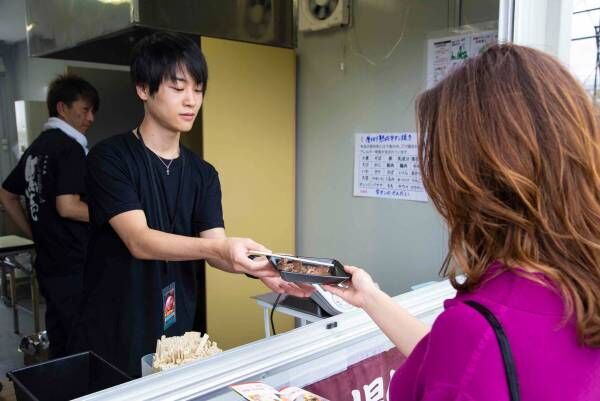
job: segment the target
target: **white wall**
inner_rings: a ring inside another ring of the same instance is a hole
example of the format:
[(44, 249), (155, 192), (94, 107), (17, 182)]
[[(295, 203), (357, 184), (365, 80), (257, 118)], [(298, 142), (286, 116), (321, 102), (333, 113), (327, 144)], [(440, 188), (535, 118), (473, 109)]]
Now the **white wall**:
[(17, 161), (13, 155), (12, 148), (17, 142), (16, 122), (14, 108), (14, 100), (28, 100), (45, 101), (48, 83), (57, 75), (65, 72), (65, 62), (61, 60), (53, 60), (32, 58), (28, 56), (26, 41), (22, 41), (11, 44), (3, 44), (0, 48), (6, 69), (2, 77), (5, 92), (2, 97), (2, 112), (5, 117), (4, 128), (0, 136), (8, 142), (6, 147), (2, 146), (0, 150), (2, 161), (0, 165), (0, 179), (4, 179), (8, 174)]
[(38, 100), (45, 101), (48, 85), (56, 76), (67, 72), (67, 66), (124, 71), (128, 71), (128, 67), (107, 64), (51, 59), (35, 57), (29, 57), (26, 42), (22, 41), (12, 45), (15, 50), (14, 61), (13, 59), (15, 78), (14, 76), (15, 90), (14, 95), (17, 100)]
[(137, 96), (134, 86), (131, 82), (129, 71), (108, 71), (104, 69), (85, 67), (75, 67), (69, 66), (68, 71), (81, 77), (89, 82), (97, 89), (100, 99), (100, 108), (96, 114), (94, 123), (86, 134), (90, 148), (102, 140), (116, 134), (123, 133), (136, 127), (142, 120), (144, 113), (143, 104)]
[[(40, 101), (45, 102), (49, 83), (59, 75), (67, 72), (68, 67), (73, 67), (82, 74), (87, 69), (97, 70), (100, 75), (102, 70), (128, 71), (128, 67), (105, 64), (52, 59), (29, 57), (26, 42), (22, 41), (4, 47), (10, 50), (4, 59), (7, 67), (6, 78), (9, 83), (12, 97), (11, 102), (7, 107), (15, 107), (11, 105), (15, 100)], [(129, 85), (128, 78), (124, 81), (115, 79), (115, 85)], [(111, 95), (101, 98), (101, 103), (110, 102)], [(11, 143), (16, 139), (16, 132), (8, 138)], [(123, 102), (130, 99), (117, 98), (117, 101)], [(92, 130), (93, 137), (100, 136)], [(92, 137), (92, 144), (96, 142)], [(13, 125), (15, 121), (10, 121)]]
[[(352, 197), (354, 133), (363, 132), (394, 132), (415, 130), (414, 99), (424, 88), (425, 72), (425, 41), (429, 32), (447, 29), (452, 17), (455, 1), (439, 0), (403, 1), (379, 0), (375, 1), (354, 1), (354, 26), (349, 30), (337, 30), (299, 35), (298, 57), (297, 188), (297, 251), (299, 255), (334, 257), (347, 264), (353, 264), (366, 268), (387, 292), (397, 294), (414, 284), (438, 278), (437, 273), (447, 250), (447, 237), (445, 227), (430, 203)], [(485, 1), (492, 6), (482, 8), (481, 3), (473, 2), (462, 16), (470, 23), (482, 22), (498, 16), (498, 1)], [(401, 35), (406, 11), (408, 16), (403, 39), (388, 60), (382, 60)], [(360, 48), (363, 54), (378, 65), (373, 66), (352, 52)], [(343, 61), (344, 71), (339, 68)]]
[(34, 100), (45, 101), (48, 83), (59, 74), (65, 73), (66, 64), (63, 60), (59, 60), (36, 58), (30, 58), (28, 54), (26, 42), (22, 41), (14, 45), (16, 50), (14, 62), (15, 68), (15, 91), (14, 95), (16, 100)]
[(499, 6), (500, 0), (453, 0), (456, 2), (462, 7), (460, 22), (464, 25), (474, 24), (487, 21), (497, 20), (498, 18)]
[(555, 56), (568, 65), (569, 61), (571, 40), (571, 24), (573, 8), (573, 0), (516, 0), (514, 12), (514, 42), (523, 45), (530, 46), (549, 53)]

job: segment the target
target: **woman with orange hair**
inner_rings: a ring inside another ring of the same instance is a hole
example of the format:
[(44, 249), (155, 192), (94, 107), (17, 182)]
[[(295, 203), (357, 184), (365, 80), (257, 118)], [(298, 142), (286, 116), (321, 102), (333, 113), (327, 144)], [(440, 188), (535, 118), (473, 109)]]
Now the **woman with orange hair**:
[(366, 271), (350, 266), (345, 269), (353, 275), (350, 288), (328, 287), (331, 292), (364, 309), (407, 358), (390, 383), (390, 400), (545, 400), (600, 400), (600, 129), (597, 111), (584, 89), (557, 60), (539, 51), (515, 45), (495, 45), (464, 64), (436, 86), (421, 95), (416, 106), (419, 137), (419, 157), (423, 183), (433, 203), (449, 226), (449, 253), (441, 268), (458, 291), (456, 298), (445, 301), (445, 308), (431, 328), (424, 326), (377, 288)]

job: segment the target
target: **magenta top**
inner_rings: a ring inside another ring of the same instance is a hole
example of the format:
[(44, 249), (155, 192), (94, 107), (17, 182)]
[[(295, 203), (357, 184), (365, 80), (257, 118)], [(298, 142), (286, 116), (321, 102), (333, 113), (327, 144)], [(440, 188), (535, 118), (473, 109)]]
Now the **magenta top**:
[[(504, 269), (501, 263), (497, 262), (491, 265), (486, 275), (487, 279), (475, 291), (459, 294), (453, 299), (445, 301), (445, 309), (435, 321), (430, 333), (421, 340), (405, 362), (394, 375), (390, 384), (390, 401), (440, 401), (444, 400), (463, 401), (502, 401), (509, 400), (507, 383), (500, 351), (494, 332), (485, 318), (476, 311), (462, 302), (469, 299), (479, 302), (490, 309), (502, 325), (510, 343), (515, 362), (522, 401), (600, 401), (600, 348), (583, 347), (577, 342), (575, 318), (563, 323), (564, 307), (562, 298), (556, 291)], [(493, 278), (495, 272), (501, 273)]]

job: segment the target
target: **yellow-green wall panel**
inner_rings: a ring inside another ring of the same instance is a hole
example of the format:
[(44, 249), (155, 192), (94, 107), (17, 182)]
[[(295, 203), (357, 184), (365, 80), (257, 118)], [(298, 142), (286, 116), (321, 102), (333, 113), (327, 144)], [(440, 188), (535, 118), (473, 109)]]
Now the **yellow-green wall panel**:
[[(225, 224), (228, 236), (243, 236), (252, 238), (275, 251), (294, 252), (295, 232), (295, 55), (294, 50), (202, 37), (201, 44), (209, 66), (209, 78), (203, 110), (203, 157), (218, 169), (222, 187)], [(229, 348), (256, 340), (264, 336), (262, 309), (249, 297), (270, 291), (260, 281), (221, 272), (213, 268), (207, 268), (206, 280), (207, 294), (207, 331), (221, 347)], [(293, 319), (276, 313), (275, 325), (278, 333), (293, 328)]]

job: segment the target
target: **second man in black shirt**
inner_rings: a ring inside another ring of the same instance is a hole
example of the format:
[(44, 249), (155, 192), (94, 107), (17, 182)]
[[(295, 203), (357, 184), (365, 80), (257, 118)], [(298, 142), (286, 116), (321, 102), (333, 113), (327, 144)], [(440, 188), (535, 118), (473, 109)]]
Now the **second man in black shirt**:
[[(0, 199), (10, 217), (26, 235), (33, 238), (37, 255), (34, 265), (42, 294), (46, 301), (46, 328), (50, 343), (49, 353), (51, 358), (65, 356), (66, 345), (82, 292), (82, 277), (88, 238), (88, 208), (85, 202), (86, 192), (84, 181), (87, 144), (85, 134), (91, 125), (99, 105), (98, 93), (94, 87), (86, 81), (76, 76), (67, 75), (58, 77), (50, 85), (47, 97), (47, 104), (50, 117), (44, 126), (42, 132), (26, 150), (15, 168), (5, 180), (0, 191)], [(26, 211), (21, 208), (20, 195), (25, 197)]]

